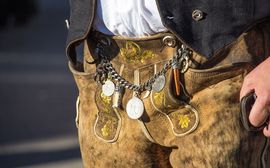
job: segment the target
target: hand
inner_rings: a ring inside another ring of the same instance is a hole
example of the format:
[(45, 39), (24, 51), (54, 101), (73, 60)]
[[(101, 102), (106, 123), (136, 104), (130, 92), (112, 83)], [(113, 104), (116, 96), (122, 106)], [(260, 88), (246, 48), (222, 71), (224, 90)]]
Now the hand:
[(257, 127), (261, 125), (266, 122), (268, 122), (268, 127), (264, 128), (263, 132), (265, 136), (270, 137), (270, 123), (269, 119), (270, 111), (270, 57), (260, 64), (245, 77), (241, 90), (240, 95), (240, 99), (244, 96), (248, 94), (249, 92), (254, 91), (257, 96), (257, 98), (251, 110), (249, 118), (251, 124)]

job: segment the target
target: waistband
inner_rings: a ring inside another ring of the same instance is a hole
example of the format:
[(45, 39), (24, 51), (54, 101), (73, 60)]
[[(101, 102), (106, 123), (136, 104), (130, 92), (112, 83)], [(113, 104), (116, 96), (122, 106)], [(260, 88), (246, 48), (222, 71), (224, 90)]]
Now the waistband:
[[(136, 67), (149, 64), (155, 62), (167, 60), (170, 60), (177, 51), (177, 49), (183, 44), (173, 34), (168, 32), (160, 33), (154, 35), (136, 38), (125, 37), (119, 36), (112, 36), (106, 35), (96, 31), (92, 31), (89, 36), (88, 40), (88, 45), (90, 50), (92, 51), (96, 50), (97, 46), (101, 43), (103, 46), (105, 54), (110, 56), (113, 61), (121, 63), (129, 64), (132, 66)], [(207, 60), (206, 58), (198, 54), (191, 50), (190, 57), (191, 57), (190, 66), (194, 68), (206, 62)], [(92, 52), (91, 54), (93, 58), (89, 58), (88, 63), (100, 58)]]
[[(87, 41), (89, 48), (92, 52), (90, 57), (88, 59), (89, 62), (100, 59), (93, 52), (96, 48), (97, 43), (101, 41), (110, 43), (110, 46), (105, 47), (105, 49), (112, 58), (116, 58), (115, 61), (125, 61), (132, 64), (130, 65), (139, 65), (144, 64), (146, 65), (153, 62), (166, 59), (171, 59), (174, 54), (175, 54), (177, 47), (181, 46), (182, 42), (176, 36), (169, 32), (161, 33), (154, 35), (145, 37), (135, 38), (131, 38), (116, 36), (112, 36), (106, 35), (96, 31), (92, 31), (89, 35)], [(265, 23), (265, 25), (256, 27), (241, 35), (235, 42), (228, 45), (223, 48), (215, 55), (210, 58), (207, 58), (197, 53), (190, 48), (188, 49), (191, 51), (190, 58), (190, 67), (198, 69), (205, 69), (227, 64), (232, 64), (242, 62), (247, 62), (256, 65), (266, 58), (269, 54), (269, 47), (267, 47), (269, 42), (269, 32), (268, 28), (270, 23)], [(120, 56), (124, 54), (128, 56), (127, 58)], [(156, 58), (152, 57), (154, 55), (159, 55)]]

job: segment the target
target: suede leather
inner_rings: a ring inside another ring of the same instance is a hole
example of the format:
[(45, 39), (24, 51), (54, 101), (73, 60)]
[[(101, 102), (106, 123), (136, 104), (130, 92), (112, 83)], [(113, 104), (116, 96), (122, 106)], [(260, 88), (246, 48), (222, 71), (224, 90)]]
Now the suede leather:
[[(118, 108), (117, 112), (121, 119), (120, 131), (118, 136), (114, 131), (110, 132), (118, 138), (112, 143), (104, 141), (104, 137), (97, 135), (96, 131), (101, 131), (101, 127), (95, 129), (95, 123), (99, 122), (100, 106), (101, 101), (97, 99), (100, 88), (93, 79), (96, 65), (87, 63), (99, 58), (92, 52), (99, 37), (91, 38), (85, 41), (84, 60), (83, 64), (69, 65), (78, 87), (80, 104), (79, 109), (79, 122), (78, 133), (84, 167), (159, 167), (192, 168), (196, 167), (253, 168), (261, 168), (261, 157), (263, 156), (267, 163), (266, 167), (270, 167), (270, 151), (265, 146), (267, 139), (259, 132), (250, 133), (245, 130), (241, 124), (240, 119), (239, 92), (245, 75), (270, 54), (270, 25), (268, 21), (257, 26), (253, 29), (241, 35), (236, 42), (224, 48), (220, 54), (210, 59), (206, 59), (194, 51), (191, 66), (180, 78), (183, 85), (181, 96), (175, 96), (170, 69), (166, 74), (166, 85), (161, 94), (161, 98), (155, 99), (156, 93), (152, 92), (150, 96), (144, 99), (145, 113), (141, 119), (155, 143), (151, 142), (145, 135), (138, 121), (129, 119), (125, 111), (125, 106), (132, 95), (132, 91), (126, 90), (123, 99), (123, 108)], [(171, 57), (175, 49), (171, 47), (165, 47), (161, 52), (159, 49), (161, 44), (160, 38), (135, 40), (134, 42), (140, 46), (142, 51), (153, 50), (154, 56), (144, 62), (130, 63), (120, 56), (121, 48), (125, 47), (126, 40), (113, 39), (112, 47), (106, 49), (112, 56), (111, 61), (118, 73), (122, 63), (126, 65), (122, 76), (133, 83), (133, 74), (136, 69), (140, 71), (141, 83), (154, 74), (153, 66), (156, 62), (158, 70)], [(197, 111), (199, 115), (199, 124), (194, 132), (181, 136), (181, 133), (186, 132), (189, 127), (180, 128), (178, 118), (181, 114), (187, 115), (191, 114), (189, 124), (195, 123), (191, 109)], [(111, 108), (110, 113), (116, 113)], [(187, 108), (187, 104), (192, 108)]]

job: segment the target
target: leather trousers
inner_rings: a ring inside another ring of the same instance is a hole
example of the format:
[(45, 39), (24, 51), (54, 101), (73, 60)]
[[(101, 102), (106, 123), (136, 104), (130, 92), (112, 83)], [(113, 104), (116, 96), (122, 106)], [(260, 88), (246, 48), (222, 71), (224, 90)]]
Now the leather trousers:
[(84, 167), (141, 167), (145, 168), (152, 167), (160, 167), (191, 168), (198, 167), (251, 168), (270, 167), (270, 151), (269, 139), (263, 136), (261, 132), (249, 132), (245, 130), (240, 121), (239, 93), (245, 75), (270, 55), (270, 22), (260, 24), (243, 34), (233, 43), (220, 50), (214, 57), (207, 59), (193, 51), (191, 56), (188, 60), (188, 68), (183, 72), (179, 73), (180, 86), (181, 90), (180, 95), (175, 94), (175, 86), (172, 67), (165, 74), (166, 82), (164, 88), (159, 92), (152, 91), (148, 93), (144, 92), (139, 96), (143, 101), (145, 110), (143, 115), (139, 120), (130, 119), (126, 112), (126, 104), (133, 95), (133, 91), (126, 89), (121, 93), (120, 100), (115, 101), (115, 95), (105, 96), (102, 92), (102, 86), (93, 79), (99, 59), (95, 52), (97, 41), (107, 41), (108, 45), (103, 49), (110, 57), (110, 61), (117, 72), (128, 81), (139, 84), (146, 81), (157, 72), (161, 70), (164, 65), (177, 51), (175, 46), (179, 45), (175, 37), (169, 33), (160, 34), (146, 38), (130, 39), (115, 37), (110, 37), (94, 32), (90, 34), (84, 45), (84, 61), (75, 65), (69, 64), (70, 69), (75, 79), (79, 93), (77, 104), (77, 122), (80, 145)]

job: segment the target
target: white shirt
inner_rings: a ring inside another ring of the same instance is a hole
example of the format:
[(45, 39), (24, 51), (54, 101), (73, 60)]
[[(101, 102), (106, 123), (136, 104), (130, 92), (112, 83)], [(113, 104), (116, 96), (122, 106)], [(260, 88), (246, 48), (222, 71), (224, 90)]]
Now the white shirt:
[(94, 29), (108, 35), (115, 35), (129, 37), (140, 37), (152, 35), (161, 32), (167, 31), (167, 29), (163, 26), (160, 15), (158, 11), (156, 1), (154, 0), (97, 0), (97, 7), (95, 16), (93, 24)]

